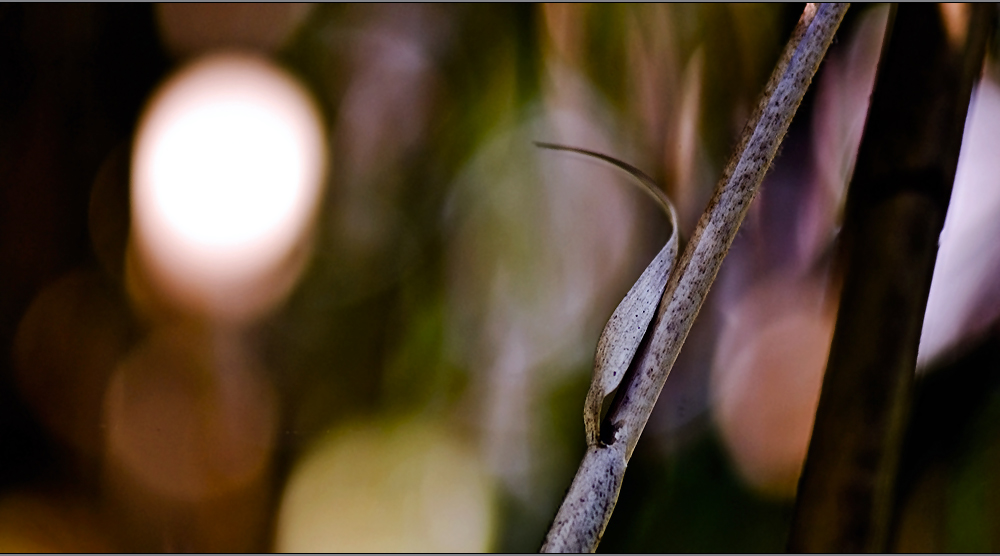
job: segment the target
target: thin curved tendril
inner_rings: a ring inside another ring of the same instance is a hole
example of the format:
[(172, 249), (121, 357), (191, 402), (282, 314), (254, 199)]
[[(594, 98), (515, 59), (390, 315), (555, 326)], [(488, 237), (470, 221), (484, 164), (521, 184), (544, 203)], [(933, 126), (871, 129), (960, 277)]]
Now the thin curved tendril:
[(651, 178), (634, 166), (609, 156), (589, 150), (546, 143), (536, 143), (539, 147), (572, 152), (600, 159), (624, 170), (639, 182), (641, 187), (659, 202), (671, 224), (671, 233), (661, 250), (651, 261), (618, 305), (604, 327), (596, 349), (591, 384), (584, 402), (583, 417), (588, 447), (601, 444), (601, 411), (604, 401), (621, 383), (638, 349), (650, 326), (677, 258), (678, 246), (678, 235), (676, 213), (671, 203)]
[(642, 185), (642, 189), (653, 197), (671, 219), (672, 224), (676, 222), (671, 203), (665, 194), (658, 186), (652, 178), (634, 166), (623, 161), (601, 153), (585, 149), (544, 142), (533, 142), (540, 148), (563, 151), (572, 152), (596, 158), (609, 163), (627, 172)]

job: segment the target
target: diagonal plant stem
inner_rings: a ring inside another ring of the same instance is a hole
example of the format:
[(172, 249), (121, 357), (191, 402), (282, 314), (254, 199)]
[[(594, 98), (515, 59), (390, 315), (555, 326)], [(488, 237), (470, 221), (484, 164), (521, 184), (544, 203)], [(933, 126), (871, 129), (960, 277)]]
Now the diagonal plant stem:
[(808, 4), (765, 89), (760, 102), (705, 212), (702, 216), (681, 258), (668, 281), (652, 326), (651, 336), (640, 346), (601, 426), (600, 439), (590, 444), (542, 547), (542, 552), (592, 552), (596, 549), (616, 503), (627, 464), (675, 360), (726, 254), (800, 103), (820, 64), (847, 9), (847, 4)]
[(846, 202), (838, 256), (844, 272), (838, 315), (807, 457), (799, 487), (788, 550), (795, 552), (883, 552), (889, 548), (897, 474), (907, 423), (920, 335), (938, 249), (939, 236), (947, 213), (973, 86), (979, 77), (986, 48), (996, 17), (996, 6), (974, 5), (963, 44), (953, 44), (937, 5), (903, 4), (892, 7), (868, 116)]

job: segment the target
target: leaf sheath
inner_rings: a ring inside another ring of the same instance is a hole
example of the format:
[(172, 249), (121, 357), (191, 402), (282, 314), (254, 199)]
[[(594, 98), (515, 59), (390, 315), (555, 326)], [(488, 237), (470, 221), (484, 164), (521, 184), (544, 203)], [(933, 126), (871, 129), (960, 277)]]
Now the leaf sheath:
[[(765, 89), (760, 103), (743, 134), (742, 139), (676, 268), (671, 274), (657, 312), (650, 341), (637, 352), (633, 371), (622, 384), (601, 426), (603, 442), (589, 448), (568, 492), (575, 493), (585, 490), (599, 478), (614, 477), (609, 482), (616, 488), (594, 491), (595, 496), (566, 496), (542, 547), (542, 552), (591, 552), (596, 549), (616, 502), (625, 468), (677, 356), (726, 254), (800, 103), (828, 48), (847, 8), (847, 4), (809, 4), (806, 8)], [(606, 457), (591, 456), (593, 450), (609, 452)]]

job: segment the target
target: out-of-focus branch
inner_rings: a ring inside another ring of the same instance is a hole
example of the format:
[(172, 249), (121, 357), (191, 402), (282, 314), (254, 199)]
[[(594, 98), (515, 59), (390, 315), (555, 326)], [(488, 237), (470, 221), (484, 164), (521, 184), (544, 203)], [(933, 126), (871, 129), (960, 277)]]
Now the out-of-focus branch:
[(809, 451), (800, 484), (789, 549), (794, 552), (885, 552), (900, 451), (907, 423), (919, 338), (941, 231), (949, 203), (972, 87), (980, 73), (987, 38), (993, 25), (995, 6), (974, 6), (964, 44), (950, 45), (937, 5), (902, 4), (892, 10), (856, 168), (847, 198), (840, 253), (844, 279), (838, 316)]
[(754, 196), (822, 59), (847, 9), (847, 4), (810, 4), (806, 8), (766, 87), (761, 100), (713, 196), (677, 266), (669, 278), (648, 338), (640, 347), (600, 428), (600, 441), (590, 445), (542, 547), (542, 552), (590, 552), (596, 549), (616, 503), (626, 466), (674, 362)]

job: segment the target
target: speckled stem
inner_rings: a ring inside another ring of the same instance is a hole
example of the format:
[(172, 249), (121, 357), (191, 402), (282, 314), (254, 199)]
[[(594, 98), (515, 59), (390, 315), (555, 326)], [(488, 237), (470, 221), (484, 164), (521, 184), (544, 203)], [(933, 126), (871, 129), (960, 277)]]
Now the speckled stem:
[(693, 235), (668, 282), (658, 310), (651, 339), (637, 354), (633, 374), (623, 382), (601, 427), (602, 444), (590, 447), (558, 512), (542, 547), (542, 552), (593, 552), (599, 543), (617, 500), (625, 468), (675, 360), (726, 254), (801, 101), (812, 80), (847, 9), (848, 4), (809, 4), (806, 8), (763, 93), (762, 100), (744, 132), (742, 139)]

